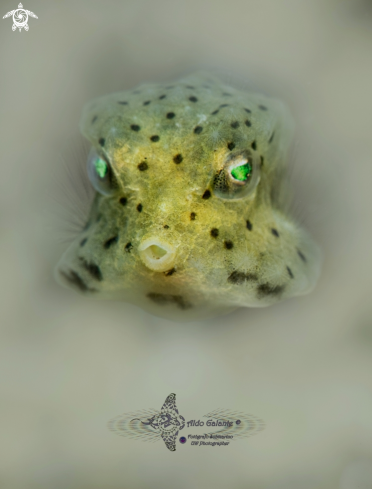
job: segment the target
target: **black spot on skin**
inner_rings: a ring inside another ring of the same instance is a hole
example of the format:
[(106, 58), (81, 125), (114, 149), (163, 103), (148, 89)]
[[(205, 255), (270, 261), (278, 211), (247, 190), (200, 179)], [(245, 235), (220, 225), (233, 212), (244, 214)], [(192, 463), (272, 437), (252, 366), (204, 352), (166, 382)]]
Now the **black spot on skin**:
[(259, 107), (258, 105), (259, 109), (263, 111), (267, 111), (267, 107), (263, 105), (259, 105)]
[(94, 279), (98, 281), (102, 281), (103, 277), (100, 269), (98, 265), (97, 265), (92, 262), (88, 262), (83, 258), (80, 257), (80, 259), (84, 268)]
[(142, 103), (144, 104), (142, 105), (146, 106), (150, 104), (152, 102), (150, 101), (146, 101)]
[(251, 110), (247, 108), (244, 108), (244, 109), (247, 113), (251, 113)]
[(264, 162), (264, 157), (262, 156), (260, 156), (260, 165), (263, 166)]
[(167, 118), (169, 119), (173, 119), (175, 117), (175, 113), (173, 112), (168, 112), (166, 115)]
[(179, 164), (183, 161), (183, 158), (181, 154), (176, 154), (178, 155), (175, 155), (173, 159), (174, 163)]
[(153, 142), (158, 142), (160, 138), (158, 135), (154, 135), (150, 137), (150, 140)]
[(210, 198), (211, 196), (211, 192), (208, 190), (206, 190), (203, 195), (202, 198), (206, 200)]
[(228, 93), (224, 92), (226, 93), (222, 93), (223, 96), (232, 96), (232, 94)]
[(246, 119), (245, 124), (247, 127), (251, 127), (252, 124), (251, 123), (248, 119), (247, 121)]
[(190, 214), (190, 220), (195, 220), (196, 216), (196, 213), (192, 212)]
[(118, 104), (124, 105), (128, 105), (128, 102), (126, 101), (118, 101)]
[(102, 215), (100, 214), (98, 214), (96, 220), (96, 222), (99, 222), (101, 219)]
[(146, 171), (148, 169), (148, 165), (147, 162), (140, 162), (142, 163), (138, 164), (138, 169), (141, 171)]
[(70, 269), (69, 274), (68, 274), (63, 271), (60, 271), (60, 273), (67, 281), (73, 285), (74, 285), (79, 289), (84, 292), (88, 291), (91, 292), (95, 292), (96, 290), (97, 289), (89, 288), (87, 285), (83, 280), (75, 271), (71, 270)]
[(287, 266), (286, 266), (288, 273), (291, 279), (295, 278), (294, 277), (292, 270)]
[(247, 281), (257, 281), (258, 277), (254, 274), (247, 273), (239, 271), (236, 270), (231, 273), (228, 278), (228, 282), (233, 284), (240, 285)]
[(274, 138), (275, 132), (273, 132), (268, 142), (271, 143), (272, 143), (272, 142)]
[(274, 228), (272, 228), (271, 231), (274, 236), (279, 237), (279, 232)]
[(165, 277), (166, 276), (170, 276), (173, 275), (176, 271), (175, 267), (174, 269), (173, 267), (171, 270), (164, 272)]
[(121, 205), (125, 206), (127, 203), (127, 198), (125, 197), (121, 197), (119, 201)]
[(197, 97), (193, 96), (189, 97), (189, 99), (190, 101), (195, 103), (196, 102), (198, 101)]
[(152, 292), (147, 294), (147, 297), (154, 302), (159, 305), (176, 304), (177, 307), (183, 310), (188, 309), (192, 307), (191, 304), (186, 301), (185, 301), (183, 297), (178, 295), (163, 294)]
[(220, 111), (218, 109), (214, 111), (210, 114), (213, 115), (214, 115), (218, 113)]
[(127, 252), (131, 252), (131, 251), (133, 247), (134, 246), (130, 243), (132, 242), (128, 242), (125, 246), (125, 251)]
[(134, 131), (137, 132), (141, 130), (139, 129), (141, 129), (139, 125), (133, 124), (129, 127)]
[(103, 147), (105, 144), (105, 138), (100, 138), (99, 140), (99, 144)]
[(216, 228), (212, 228), (210, 232), (210, 235), (215, 238), (217, 238), (219, 234), (219, 230)]
[(112, 245), (118, 242), (119, 236), (115, 236), (109, 239), (104, 243), (104, 247), (105, 249), (109, 249), (111, 246)]
[(80, 246), (83, 247), (86, 243), (88, 238), (85, 238), (80, 241)]
[(234, 129), (238, 128), (240, 124), (239, 123), (238, 121), (235, 121), (231, 123), (231, 127)]
[(248, 219), (246, 222), (246, 226), (249, 231), (253, 230), (252, 229), (252, 225), (250, 221)]
[(258, 295), (260, 297), (274, 295), (278, 296), (281, 295), (285, 288), (285, 286), (272, 286), (272, 285), (268, 283), (264, 283), (264, 284), (259, 285), (257, 289)]
[(173, 295), (175, 296), (171, 296), (173, 301), (179, 309), (184, 310), (192, 308), (192, 305), (188, 302), (181, 296), (177, 295)]
[(225, 240), (227, 241), (224, 241), (224, 246), (227, 250), (231, 250), (233, 247), (233, 242), (229, 240)]
[(169, 229), (169, 225), (164, 225), (163, 228), (165, 229)]
[(152, 292), (147, 294), (147, 297), (154, 302), (159, 305), (164, 305), (170, 302), (172, 302), (170, 298), (171, 296), (165, 294), (155, 293)]
[(251, 145), (252, 149), (256, 150), (257, 147), (256, 142), (257, 141), (253, 141)]
[(190, 85), (187, 85), (186, 88), (191, 89), (195, 89), (195, 87)]
[(91, 121), (92, 125), (97, 119), (99, 117), (95, 115), (92, 119)]
[(203, 127), (201, 126), (196, 126), (194, 129), (194, 133), (196, 134), (200, 134), (203, 130)]
[(137, 210), (138, 212), (142, 212), (143, 207), (141, 203), (140, 202), (137, 206)]
[(222, 108), (227, 107), (230, 105), (228, 104), (221, 104), (219, 107)]
[(227, 144), (228, 149), (231, 151), (235, 148), (235, 143), (233, 142), (231, 142)]
[(304, 254), (299, 250), (297, 250), (298, 255), (304, 263), (305, 262), (307, 261), (307, 260)]
[(164, 99), (165, 97), (166, 99), (166, 95), (164, 94), (160, 96), (159, 99), (160, 100)]

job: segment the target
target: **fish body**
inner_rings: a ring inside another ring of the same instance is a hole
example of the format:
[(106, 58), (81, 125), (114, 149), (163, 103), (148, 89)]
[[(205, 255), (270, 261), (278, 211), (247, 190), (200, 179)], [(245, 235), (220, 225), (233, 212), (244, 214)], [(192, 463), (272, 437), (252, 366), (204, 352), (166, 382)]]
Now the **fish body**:
[(135, 89), (111, 94), (92, 101), (84, 109), (80, 125), (81, 133), (91, 142), (92, 150), (88, 158), (88, 174), (96, 191), (87, 225), (66, 251), (56, 269), (56, 278), (62, 284), (92, 297), (119, 300), (134, 303), (156, 315), (178, 320), (189, 320), (218, 314), (240, 307), (258, 307), (270, 305), (287, 298), (308, 293), (314, 288), (320, 272), (320, 250), (308, 234), (287, 212), (290, 195), (287, 176), (288, 151), (294, 128), (293, 119), (283, 102), (258, 93), (242, 91), (226, 85), (211, 75), (194, 74), (173, 83), (142, 84)]

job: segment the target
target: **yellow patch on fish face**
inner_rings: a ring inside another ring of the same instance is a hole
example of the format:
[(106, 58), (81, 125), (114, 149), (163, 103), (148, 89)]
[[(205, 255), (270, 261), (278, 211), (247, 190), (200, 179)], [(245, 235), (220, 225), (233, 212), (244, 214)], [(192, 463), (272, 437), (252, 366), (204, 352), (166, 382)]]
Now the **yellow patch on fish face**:
[(288, 199), (286, 172), (286, 159), (293, 128), (292, 118), (281, 102), (257, 93), (246, 93), (225, 85), (210, 76), (194, 74), (173, 84), (144, 84), (134, 90), (116, 93), (96, 99), (85, 107), (80, 126), (82, 133), (93, 145), (88, 160), (88, 175), (97, 192), (87, 225), (63, 256), (56, 270), (57, 281), (91, 296), (132, 302), (157, 315), (177, 319), (189, 319), (211, 315), (241, 306), (256, 307), (269, 305), (289, 297), (307, 293), (314, 287), (320, 272), (320, 252), (310, 236), (291, 219), (284, 210)]

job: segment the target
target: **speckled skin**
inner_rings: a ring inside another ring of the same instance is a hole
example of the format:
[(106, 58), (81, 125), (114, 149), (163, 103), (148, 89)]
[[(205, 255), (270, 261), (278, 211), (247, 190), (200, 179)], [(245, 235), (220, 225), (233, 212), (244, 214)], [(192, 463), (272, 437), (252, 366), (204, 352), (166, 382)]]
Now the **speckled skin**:
[[(285, 106), (279, 101), (260, 94), (243, 92), (225, 85), (209, 75), (195, 74), (171, 84), (144, 84), (133, 90), (116, 93), (96, 99), (85, 107), (80, 125), (83, 134), (97, 150), (104, 153), (111, 165), (119, 187), (114, 194), (107, 196), (96, 194), (87, 226), (66, 251), (55, 272), (58, 282), (96, 298), (110, 298), (134, 303), (157, 315), (179, 320), (186, 320), (209, 316), (241, 306), (252, 307), (269, 305), (292, 296), (308, 293), (314, 286), (320, 273), (320, 252), (310, 236), (286, 214), (289, 193), (286, 176), (286, 157), (293, 130), (292, 119)], [(260, 180), (253, 193), (246, 198), (226, 200), (216, 196), (213, 187), (214, 177), (228, 156), (246, 149), (254, 152), (259, 162)], [(155, 238), (170, 244), (176, 252), (174, 264), (169, 271), (153, 271), (145, 265), (138, 251), (139, 244), (148, 238)], [(147, 170), (141, 171), (137, 165), (147, 162)]]

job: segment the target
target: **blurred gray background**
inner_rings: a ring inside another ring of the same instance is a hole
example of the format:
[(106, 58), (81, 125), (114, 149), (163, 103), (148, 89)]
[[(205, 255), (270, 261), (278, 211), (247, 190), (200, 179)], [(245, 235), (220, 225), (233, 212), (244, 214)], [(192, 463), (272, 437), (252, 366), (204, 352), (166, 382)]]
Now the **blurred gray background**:
[[(53, 1), (25, 0), (24, 6), (40, 17), (29, 20), (30, 32), (11, 32), (12, 19), (0, 20), (0, 139), (1, 143), (0, 240), (1, 313), (0, 350), (0, 487), (4, 489), (234, 488), (275, 489), (372, 489), (372, 309), (371, 291), (372, 71), (372, 1), (363, 0), (195, 0)], [(129, 88), (142, 81), (171, 79), (198, 68), (213, 69), (284, 99), (298, 122), (293, 154), (297, 204), (308, 226), (325, 253), (322, 278), (313, 294), (264, 309), (243, 309), (211, 321), (180, 324), (156, 318), (129, 304), (90, 301), (56, 285), (51, 271), (65, 248), (69, 225), (54, 198), (62, 196), (67, 205), (72, 202), (65, 164), (78, 162), (78, 123), (83, 104), (98, 95)], [(157, 445), (119, 437), (107, 430), (106, 422), (120, 413), (153, 407), (159, 409), (169, 393), (176, 392), (178, 407), (186, 419), (197, 419), (219, 406), (251, 413), (265, 420), (266, 428), (261, 434), (224, 447), (198, 448), (178, 444), (176, 453), (169, 452), (161, 441)], [(16, 8), (17, 0), (0, 0), (1, 16)]]

